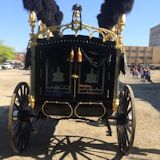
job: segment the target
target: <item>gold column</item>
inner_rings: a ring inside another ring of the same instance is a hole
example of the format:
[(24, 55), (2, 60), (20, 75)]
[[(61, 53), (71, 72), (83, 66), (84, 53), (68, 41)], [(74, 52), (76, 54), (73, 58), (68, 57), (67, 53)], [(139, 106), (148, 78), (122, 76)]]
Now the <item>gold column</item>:
[[(117, 35), (118, 36), (117, 41), (117, 53), (116, 62), (116, 66), (119, 66), (120, 62), (120, 56), (122, 53), (126, 53), (125, 52), (123, 44), (123, 38), (122, 33), (124, 29), (126, 21), (126, 18), (124, 13), (123, 15), (121, 15), (118, 21), (118, 24), (111, 30), (115, 30), (114, 31)], [(115, 112), (118, 110), (119, 104), (119, 96), (118, 98), (119, 92), (118, 94), (119, 90), (119, 74), (120, 70), (119, 72), (119, 67), (116, 67), (115, 69), (115, 73), (114, 88), (114, 97), (112, 105), (114, 107), (112, 108), (114, 113)]]
[(34, 11), (32, 11), (29, 16), (29, 21), (31, 29), (30, 40), (30, 46), (32, 54), (31, 64), (30, 77), (30, 88), (31, 88), (30, 90), (29, 101), (31, 108), (34, 108), (35, 106), (35, 96), (34, 98), (35, 92), (35, 86), (34, 82), (35, 78), (35, 47), (37, 44), (36, 40), (34, 36), (34, 32), (36, 20), (36, 15)]

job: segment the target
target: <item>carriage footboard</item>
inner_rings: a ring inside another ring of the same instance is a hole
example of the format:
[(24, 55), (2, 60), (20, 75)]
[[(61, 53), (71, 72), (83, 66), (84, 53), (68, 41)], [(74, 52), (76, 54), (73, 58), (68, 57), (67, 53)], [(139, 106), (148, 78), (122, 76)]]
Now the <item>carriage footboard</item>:
[(42, 107), (42, 113), (48, 117), (56, 119), (67, 118), (78, 118), (95, 117), (101, 118), (107, 113), (106, 108), (103, 104), (102, 102), (79, 102), (75, 105), (71, 105), (71, 104), (67, 102), (51, 101), (45, 101)]

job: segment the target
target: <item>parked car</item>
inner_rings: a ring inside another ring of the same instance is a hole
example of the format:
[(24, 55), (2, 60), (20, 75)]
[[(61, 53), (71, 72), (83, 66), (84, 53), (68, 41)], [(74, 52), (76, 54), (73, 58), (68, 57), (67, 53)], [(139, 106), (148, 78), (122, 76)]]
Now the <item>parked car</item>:
[(149, 65), (149, 67), (151, 70), (155, 70), (156, 68), (156, 66), (154, 65)]
[(4, 63), (1, 65), (2, 69), (12, 69), (13, 68), (11, 64), (7, 63)]
[(156, 70), (160, 70), (160, 66), (156, 66), (155, 68)]
[(1, 71), (2, 67), (0, 64), (0, 69)]

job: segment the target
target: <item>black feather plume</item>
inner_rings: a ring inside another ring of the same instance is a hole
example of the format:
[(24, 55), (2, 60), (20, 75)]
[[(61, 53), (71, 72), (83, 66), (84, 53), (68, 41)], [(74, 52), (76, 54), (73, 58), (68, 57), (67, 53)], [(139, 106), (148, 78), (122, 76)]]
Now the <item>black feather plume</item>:
[(99, 27), (101, 27), (105, 28), (110, 29), (115, 25), (117, 24), (119, 18), (122, 14), (126, 14), (130, 12), (132, 9), (134, 4), (134, 0), (105, 0), (105, 1), (101, 6), (101, 13), (97, 16)]
[(29, 11), (33, 11), (37, 12), (41, 10), (42, 8), (42, 0), (37, 0), (39, 1), (35, 0), (23, 0), (23, 5), (25, 9)]
[(56, 4), (55, 1), (51, 0), (42, 0), (42, 6), (43, 6), (42, 10), (36, 13), (37, 15), (37, 19), (40, 20), (45, 24), (47, 25), (45, 26), (50, 26), (55, 25), (55, 23), (54, 16), (57, 10)]
[(23, 0), (23, 5), (26, 10), (31, 10), (32, 12), (32, 1), (30, 0)]
[(37, 15), (37, 19), (42, 21), (47, 26), (52, 26), (57, 24), (60, 25), (62, 21), (63, 17), (63, 13), (59, 10), (59, 6), (56, 4), (55, 0), (23, 0), (23, 5), (26, 10), (31, 11), (35, 11), (36, 15)]
[(37, 0), (39, 1), (35, 0), (32, 0), (32, 5), (35, 11), (35, 12), (39, 12), (43, 9), (42, 0)]
[(119, 11), (123, 14), (129, 13), (132, 9), (134, 4), (134, 0), (122, 0), (118, 1), (119, 5), (118, 3), (119, 9)]
[(63, 19), (63, 14), (60, 10), (58, 4), (57, 7), (57, 13), (56, 11), (54, 18), (55, 16), (55, 25), (60, 25)]

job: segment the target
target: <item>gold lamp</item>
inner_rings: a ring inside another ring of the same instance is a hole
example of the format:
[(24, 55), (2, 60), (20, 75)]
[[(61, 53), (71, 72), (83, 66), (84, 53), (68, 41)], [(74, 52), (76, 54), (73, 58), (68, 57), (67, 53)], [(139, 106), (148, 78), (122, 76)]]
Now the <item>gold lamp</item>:
[(35, 34), (34, 33), (35, 24), (36, 20), (36, 14), (33, 10), (31, 13), (30, 11), (29, 17), (29, 21), (31, 29), (31, 35)]
[(119, 48), (122, 50), (123, 50), (123, 38), (122, 33), (124, 29), (126, 22), (126, 17), (124, 13), (123, 15), (121, 15), (118, 21), (118, 23), (116, 27), (116, 31), (118, 35), (118, 45), (117, 43), (118, 47)]

